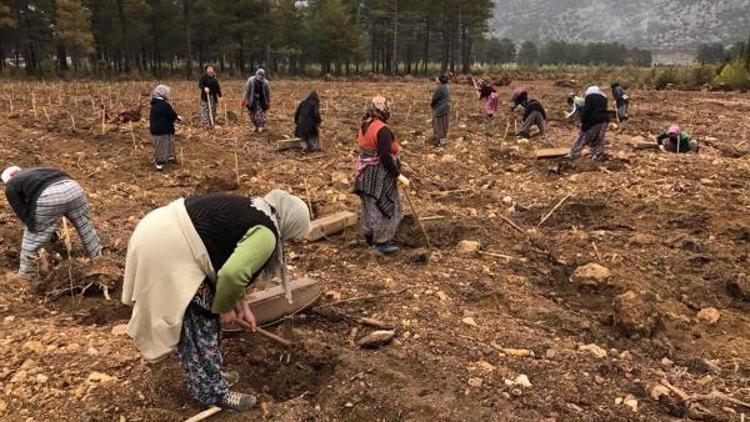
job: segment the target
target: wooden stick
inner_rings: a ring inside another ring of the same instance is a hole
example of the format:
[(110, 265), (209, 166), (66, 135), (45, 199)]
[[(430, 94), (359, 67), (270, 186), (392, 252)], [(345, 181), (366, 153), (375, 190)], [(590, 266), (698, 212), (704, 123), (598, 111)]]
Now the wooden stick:
[(102, 105), (101, 116), (101, 128), (102, 134), (103, 136), (106, 132), (106, 111), (104, 105)]
[(43, 106), (42, 109), (44, 113), (46, 121), (47, 121), (49, 124), (50, 120), (48, 113), (46, 109), (47, 108)]
[(12, 96), (8, 98), (9, 102), (9, 109), (10, 114), (12, 114), (14, 110), (13, 103), (13, 101)]
[(35, 120), (37, 117), (37, 111), (36, 104), (35, 93), (32, 93), (32, 107)]
[(504, 222), (520, 233), (524, 234), (528, 234), (520, 227), (512, 221), (506, 217), (502, 215), (499, 215), (499, 216), (503, 222)]
[(133, 122), (131, 120), (129, 123), (129, 127), (132, 141), (133, 145), (134, 151), (137, 150), (136, 138), (135, 138)]
[(262, 328), (258, 327), (255, 328), (255, 331), (253, 331), (248, 323), (244, 321), (240, 320), (236, 323), (251, 332), (259, 334), (267, 339), (274, 341), (287, 347), (293, 346), (293, 342), (270, 332)]
[(433, 216), (423, 217), (419, 219), (419, 220), (423, 222), (430, 221), (442, 220), (448, 218), (447, 216), (441, 215), (435, 215), (437, 216)]
[(234, 152), (234, 160), (236, 177), (236, 181), (239, 186), (240, 183), (240, 177), (238, 161), (238, 156), (236, 152)]
[(431, 245), (427, 233), (422, 224), (417, 213), (412, 201), (409, 192), (408, 194), (408, 189), (404, 188), (403, 191), (409, 205), (416, 220), (419, 227), (422, 232), (426, 242), (427, 247), (431, 249)]
[(310, 218), (313, 219), (315, 218), (312, 205), (312, 200), (310, 194), (308, 185), (307, 180), (306, 178), (303, 178), (304, 187), (305, 187), (306, 200), (308, 207), (310, 215)]
[(69, 113), (70, 118), (72, 123), (72, 130), (74, 131), (76, 130), (76, 126), (74, 117), (72, 113)]
[(400, 294), (408, 290), (408, 288), (404, 288), (394, 292), (388, 292), (380, 294), (374, 295), (369, 295), (357, 296), (352, 298), (340, 300), (326, 304), (321, 305), (316, 307), (315, 309), (323, 309), (335, 306), (346, 303), (349, 303), (357, 301), (368, 300), (380, 298)]
[(210, 123), (211, 127), (213, 127), (215, 125), (213, 115), (213, 111), (211, 105), (211, 98), (210, 94), (207, 94), (207, 101), (209, 113)]
[(592, 241), (592, 247), (594, 251), (598, 261), (603, 263), (604, 262), (597, 247), (595, 242)]
[(478, 250), (478, 254), (492, 257), (505, 259), (509, 260), (518, 259), (523, 259), (517, 257), (501, 254), (491, 252), (479, 251)]
[(541, 220), (536, 227), (540, 227), (549, 217), (551, 217), (554, 212), (571, 196), (573, 192), (570, 192), (555, 205)]
[(324, 157), (328, 156), (328, 154), (324, 154), (326, 153), (322, 154), (310, 156), (300, 158), (299, 161), (306, 161)]
[(199, 422), (204, 420), (224, 410), (220, 407), (213, 406), (208, 409), (197, 414), (185, 420), (184, 422)]

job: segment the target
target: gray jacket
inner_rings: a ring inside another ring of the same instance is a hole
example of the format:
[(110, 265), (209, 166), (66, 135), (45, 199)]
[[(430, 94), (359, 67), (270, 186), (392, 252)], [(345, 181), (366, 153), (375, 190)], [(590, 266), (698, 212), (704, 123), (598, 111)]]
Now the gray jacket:
[(441, 117), (449, 114), (451, 109), (449, 88), (447, 84), (440, 84), (435, 90), (431, 102), (431, 107), (433, 108), (434, 116), (437, 117)]
[[(256, 76), (252, 76), (247, 80), (245, 88), (245, 94), (244, 98), (246, 102), (246, 106), (249, 108), (252, 108), (255, 97), (255, 86)], [(260, 104), (265, 110), (271, 102), (271, 96), (270, 85), (267, 79), (263, 79), (263, 96), (265, 99), (266, 104)]]

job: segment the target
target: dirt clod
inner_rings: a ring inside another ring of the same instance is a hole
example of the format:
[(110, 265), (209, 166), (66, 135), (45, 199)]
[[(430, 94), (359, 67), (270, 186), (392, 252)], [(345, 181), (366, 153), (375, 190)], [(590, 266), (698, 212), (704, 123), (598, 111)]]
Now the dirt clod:
[(627, 337), (639, 336), (648, 337), (652, 336), (656, 331), (660, 323), (661, 318), (655, 303), (655, 299), (654, 295), (647, 292), (637, 293), (631, 290), (616, 297), (613, 304), (613, 319), (615, 327), (619, 329), (621, 333)]

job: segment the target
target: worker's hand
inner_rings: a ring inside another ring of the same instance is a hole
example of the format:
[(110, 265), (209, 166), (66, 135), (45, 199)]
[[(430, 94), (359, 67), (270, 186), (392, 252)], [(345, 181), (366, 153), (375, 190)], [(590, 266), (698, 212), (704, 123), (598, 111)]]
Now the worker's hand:
[(230, 325), (235, 324), (238, 320), (239, 319), (237, 314), (235, 310), (233, 309), (229, 311), (221, 314), (220, 315), (220, 321), (222, 325)]
[(182, 116), (178, 115), (177, 118), (178, 121), (180, 122), (184, 121), (183, 120)]
[(399, 183), (400, 183), (405, 187), (409, 187), (410, 185), (410, 180), (407, 178), (402, 174), (400, 175), (399, 175), (397, 179)]
[(251, 327), (251, 331), (255, 332), (256, 326), (256, 321), (254, 315), (250, 309), (248, 302), (244, 299), (240, 299), (235, 305), (235, 311), (237, 314), (238, 319), (245, 322)]
[(204, 87), (204, 92), (208, 94), (210, 91), (209, 87)]

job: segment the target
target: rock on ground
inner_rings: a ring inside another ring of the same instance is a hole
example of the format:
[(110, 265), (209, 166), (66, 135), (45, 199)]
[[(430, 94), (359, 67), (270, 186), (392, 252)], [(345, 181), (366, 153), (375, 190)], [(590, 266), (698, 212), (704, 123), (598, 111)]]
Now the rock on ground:
[(631, 290), (616, 297), (613, 304), (613, 318), (614, 324), (620, 331), (624, 335), (628, 337), (639, 336), (650, 337), (655, 333), (659, 326), (661, 321), (661, 317), (656, 305), (656, 298), (652, 293), (648, 292), (637, 293)]
[(458, 243), (456, 250), (459, 256), (474, 256), (480, 250), (481, 246), (480, 242), (476, 241), (468, 240), (463, 240)]
[(590, 263), (583, 266), (578, 267), (575, 271), (572, 278), (574, 282), (580, 285), (591, 287), (599, 287), (604, 286), (612, 274), (609, 269), (601, 265), (594, 263)]
[(718, 310), (712, 307), (708, 307), (700, 310), (697, 315), (698, 319), (708, 324), (714, 324), (718, 322), (720, 318), (720, 314)]

